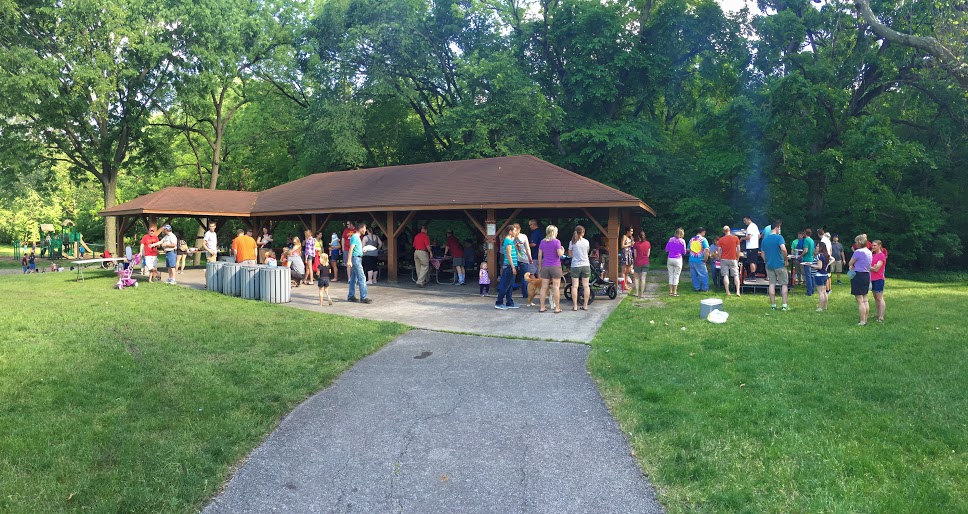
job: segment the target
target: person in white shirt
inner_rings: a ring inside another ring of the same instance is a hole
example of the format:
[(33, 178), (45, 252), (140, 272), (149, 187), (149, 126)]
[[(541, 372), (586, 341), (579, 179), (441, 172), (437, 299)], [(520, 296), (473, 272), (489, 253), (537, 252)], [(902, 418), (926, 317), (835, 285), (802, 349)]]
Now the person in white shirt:
[(206, 256), (208, 262), (215, 262), (217, 259), (217, 244), (216, 223), (210, 221), (208, 225), (209, 229), (205, 234), (203, 239)]
[(756, 260), (758, 259), (759, 253), (760, 232), (757, 225), (751, 221), (751, 217), (748, 215), (743, 218), (745, 224), (747, 224), (746, 235), (744, 239), (746, 242), (746, 254), (751, 276), (756, 274)]

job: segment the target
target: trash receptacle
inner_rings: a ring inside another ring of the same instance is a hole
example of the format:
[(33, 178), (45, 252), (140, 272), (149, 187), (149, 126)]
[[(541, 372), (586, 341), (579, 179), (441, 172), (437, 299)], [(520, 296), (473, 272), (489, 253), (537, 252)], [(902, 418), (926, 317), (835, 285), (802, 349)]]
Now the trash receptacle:
[(242, 266), (234, 263), (224, 263), (221, 269), (222, 281), (222, 293), (226, 295), (239, 297), (241, 294), (241, 281), (242, 275), (239, 273)]
[(287, 303), (291, 301), (291, 276), (289, 267), (264, 267), (259, 269), (258, 278), (261, 296), (262, 300), (269, 303)]
[(206, 289), (209, 291), (222, 292), (222, 275), (221, 273), (224, 262), (208, 262), (206, 265)]
[(241, 266), (238, 273), (240, 277), (241, 287), (241, 298), (251, 300), (257, 300), (261, 299), (260, 290), (260, 282), (258, 278), (258, 272), (262, 266)]

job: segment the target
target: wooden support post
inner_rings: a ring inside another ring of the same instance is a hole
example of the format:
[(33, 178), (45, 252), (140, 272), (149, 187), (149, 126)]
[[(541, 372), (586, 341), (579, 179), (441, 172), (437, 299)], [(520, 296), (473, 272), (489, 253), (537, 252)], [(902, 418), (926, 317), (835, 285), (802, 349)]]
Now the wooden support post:
[[(500, 243), (499, 233), (491, 235), (485, 232), (485, 245), (486, 261), (488, 265), (488, 269), (491, 280), (492, 289), (496, 289), (497, 285), (497, 279), (500, 275), (500, 271), (497, 267), (497, 247)], [(486, 213), (485, 227), (496, 227), (496, 214), (494, 209), (488, 209)]]
[(383, 229), (387, 239), (387, 265), (388, 281), (396, 285), (398, 278), (398, 260), (397, 255), (398, 251), (397, 244), (396, 231), (394, 225), (394, 219), (395, 215), (394, 211), (387, 211), (386, 223)]
[(612, 207), (609, 210), (609, 219), (607, 228), (608, 246), (608, 275), (610, 280), (617, 286), (619, 271), (619, 242), (620, 228), (618, 208)]
[(151, 213), (146, 220), (146, 230), (155, 229), (156, 235), (159, 232), (157, 228), (157, 215)]

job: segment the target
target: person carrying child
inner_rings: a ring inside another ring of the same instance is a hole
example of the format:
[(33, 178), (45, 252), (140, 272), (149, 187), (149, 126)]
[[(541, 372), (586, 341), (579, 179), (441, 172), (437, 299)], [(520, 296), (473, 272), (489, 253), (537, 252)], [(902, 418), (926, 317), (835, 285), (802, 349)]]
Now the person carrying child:
[(334, 303), (329, 294), (330, 279), (329, 258), (328, 254), (320, 252), (319, 255), (319, 260), (318, 274), (316, 279), (319, 290), (319, 305), (322, 306), (324, 297), (331, 307)]
[(490, 277), (488, 271), (488, 266), (487, 262), (482, 262), (480, 268), (479, 277), (480, 293), (480, 297), (489, 296), (490, 286)]

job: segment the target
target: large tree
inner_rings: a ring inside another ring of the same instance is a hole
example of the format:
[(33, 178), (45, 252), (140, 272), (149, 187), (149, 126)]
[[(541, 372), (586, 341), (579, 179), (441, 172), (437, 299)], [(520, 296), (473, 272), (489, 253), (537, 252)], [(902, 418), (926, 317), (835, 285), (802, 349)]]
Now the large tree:
[[(111, 0), (18, 1), (3, 3), (4, 12), (0, 15), (0, 117), (6, 118), (1, 137), (30, 139), (45, 145), (47, 159), (68, 162), (75, 172), (91, 174), (102, 186), (104, 207), (115, 206), (118, 178), (142, 135), (153, 99), (162, 94), (171, 80), (176, 56), (178, 23), (163, 4), (150, 0), (121, 1)], [(107, 248), (116, 248), (116, 220), (110, 216), (105, 222), (105, 243)]]

